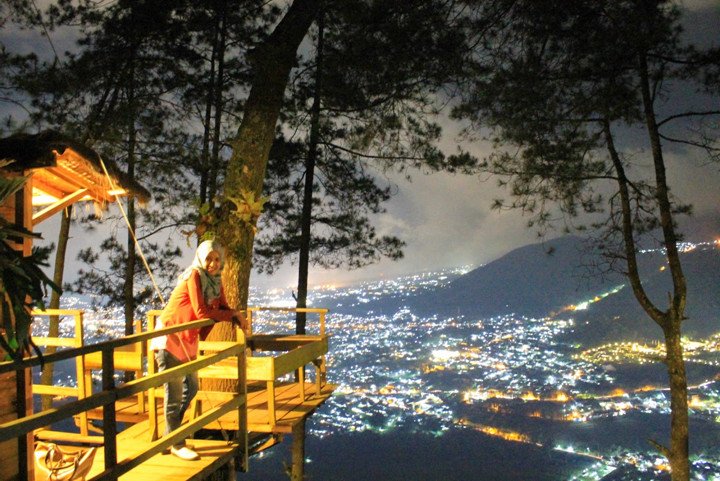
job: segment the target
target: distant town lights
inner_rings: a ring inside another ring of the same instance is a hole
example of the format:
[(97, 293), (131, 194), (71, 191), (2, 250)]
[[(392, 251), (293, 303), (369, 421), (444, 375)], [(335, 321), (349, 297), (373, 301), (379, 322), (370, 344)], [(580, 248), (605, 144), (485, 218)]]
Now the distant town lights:
[(443, 349), (432, 350), (432, 356), (435, 360), (440, 361), (447, 361), (451, 359), (457, 358), (460, 356), (460, 352)]

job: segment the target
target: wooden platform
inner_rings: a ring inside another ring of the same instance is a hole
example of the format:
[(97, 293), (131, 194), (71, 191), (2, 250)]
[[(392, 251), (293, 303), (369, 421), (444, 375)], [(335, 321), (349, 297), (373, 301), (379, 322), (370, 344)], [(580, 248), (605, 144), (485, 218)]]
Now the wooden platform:
[[(269, 422), (268, 403), (268, 392), (265, 388), (265, 383), (249, 384), (247, 393), (248, 413), (248, 428), (249, 432), (283, 434), (292, 432), (292, 428), (305, 417), (309, 416), (330, 397), (337, 385), (326, 383), (318, 394), (316, 384), (308, 382), (305, 386), (304, 392), (305, 398), (303, 402), (300, 396), (300, 387), (298, 383), (278, 383), (275, 388), (275, 412), (276, 420), (274, 428)], [(117, 421), (135, 424), (147, 422), (148, 412), (140, 412), (136, 398), (120, 399), (117, 403)], [(222, 401), (223, 396), (219, 393), (211, 393), (200, 391), (196, 398), (200, 405), (200, 412)], [(231, 414), (220, 419), (222, 429), (229, 430), (238, 430), (236, 418)], [(88, 418), (96, 420), (102, 420), (102, 410), (97, 410), (88, 411)], [(158, 413), (161, 423), (162, 415), (162, 397), (159, 393)], [(207, 429), (220, 429), (215, 422), (215, 426), (211, 425)]]
[[(202, 479), (230, 462), (239, 470), (247, 470), (248, 456), (277, 444), (330, 397), (336, 386), (327, 383), (326, 362), (329, 336), (324, 332), (324, 310), (319, 310), (321, 317), (320, 335), (264, 334), (247, 337), (239, 330), (237, 342), (201, 342), (199, 358), (162, 373), (156, 373), (153, 362), (147, 362), (147, 373), (143, 372), (143, 343), (158, 335), (168, 335), (180, 330), (204, 327), (211, 320), (201, 320), (181, 326), (171, 326), (160, 331), (136, 334), (90, 346), (81, 345), (49, 356), (61, 360), (72, 357), (77, 359), (78, 388), (61, 394), (79, 398), (61, 407), (59, 412), (51, 410), (8, 427), (4, 434), (29, 431), (75, 416), (81, 429), (81, 433), (36, 432), (37, 436), (69, 446), (98, 446), (89, 480), (112, 479), (165, 481)], [(196, 371), (199, 378), (235, 380), (236, 392), (200, 391), (187, 411), (184, 424), (167, 436), (157, 438), (164, 430), (162, 384), (172, 377), (185, 375)], [(170, 454), (162, 455), (163, 449), (185, 438), (202, 457), (197, 461), (184, 461)], [(102, 390), (92, 393), (90, 371), (101, 368), (104, 375)], [(111, 374), (121, 370), (135, 371), (135, 380), (116, 384)], [(94, 427), (86, 422), (88, 418), (103, 421)], [(188, 439), (197, 434), (214, 439)], [(89, 430), (100, 432), (101, 436), (91, 436)], [(110, 459), (106, 472), (104, 456)], [(103, 422), (108, 430), (101, 431)]]
[[(263, 383), (249, 385), (247, 397), (248, 431), (256, 433), (254, 437), (258, 439), (291, 433), (294, 427), (303, 419), (311, 415), (332, 393), (336, 386), (327, 383), (318, 394), (315, 383), (305, 383), (305, 400), (301, 401), (299, 383), (277, 384), (275, 392), (276, 424), (270, 425), (268, 421), (267, 392)], [(180, 481), (204, 479), (207, 475), (234, 459), (240, 448), (239, 444), (231, 441), (202, 439), (188, 439), (188, 443), (193, 446), (200, 456), (199, 461), (184, 461), (172, 455), (156, 454), (118, 479), (129, 481), (144, 480)], [(122, 431), (116, 437), (119, 463), (137, 456), (159, 441), (151, 442), (148, 417)], [(200, 414), (217, 402), (221, 402), (224, 393), (199, 392), (198, 397)], [(230, 414), (220, 418), (220, 424), (216, 423), (209, 424), (205, 429), (212, 430), (223, 429), (229, 431), (237, 430), (237, 415)], [(98, 449), (92, 469), (87, 479), (90, 480), (103, 472), (104, 462), (102, 449)], [(124, 400), (123, 405), (129, 412), (135, 409), (132, 405), (135, 401), (135, 397)], [(251, 452), (258, 452), (275, 443), (258, 444)], [(164, 421), (161, 416), (159, 428), (162, 433)]]

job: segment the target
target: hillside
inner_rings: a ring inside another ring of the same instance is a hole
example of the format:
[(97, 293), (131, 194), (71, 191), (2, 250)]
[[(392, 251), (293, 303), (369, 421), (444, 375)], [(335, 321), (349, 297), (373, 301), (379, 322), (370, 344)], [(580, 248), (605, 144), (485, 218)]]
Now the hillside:
[[(445, 315), (462, 314), (468, 316), (486, 317), (511, 313), (533, 317), (542, 317), (555, 313), (577, 319), (579, 328), (572, 335), (573, 340), (591, 344), (611, 340), (661, 338), (659, 328), (642, 312), (629, 287), (589, 305), (585, 311), (562, 312), (567, 306), (579, 304), (626, 283), (625, 277), (617, 273), (601, 276), (588, 267), (600, 261), (599, 253), (589, 251), (582, 237), (569, 236), (519, 248), (492, 262), (467, 273), (443, 288), (416, 299), (420, 310)], [(689, 290), (685, 332), (694, 337), (704, 336), (720, 330), (720, 250), (715, 248), (697, 249), (681, 254)], [(671, 285), (668, 273), (661, 270), (664, 260), (663, 256), (656, 252), (641, 254), (639, 259), (645, 287), (653, 300), (661, 307), (665, 306), (667, 293)]]
[[(659, 327), (648, 318), (637, 302), (630, 289), (626, 288), (616, 294), (590, 306), (588, 311), (575, 312), (579, 327), (571, 338), (589, 344), (619, 340), (662, 339), (662, 333)], [(681, 259), (688, 286), (688, 292), (686, 312), (687, 319), (683, 327), (684, 335), (694, 338), (702, 338), (720, 331), (720, 249), (698, 249), (682, 254)], [(660, 272), (659, 267), (645, 277), (644, 286), (657, 306), (663, 308), (667, 305), (667, 297), (672, 285), (668, 275)]]
[(545, 316), (550, 312), (557, 311), (570, 304), (574, 304), (623, 282), (622, 278), (617, 274), (605, 279), (591, 275), (587, 267), (598, 260), (598, 255), (587, 251), (581, 237), (568, 236), (519, 248), (494, 261), (467, 273), (437, 292), (430, 301), (450, 312), (461, 312), (467, 315), (490, 316), (511, 313), (529, 316)]

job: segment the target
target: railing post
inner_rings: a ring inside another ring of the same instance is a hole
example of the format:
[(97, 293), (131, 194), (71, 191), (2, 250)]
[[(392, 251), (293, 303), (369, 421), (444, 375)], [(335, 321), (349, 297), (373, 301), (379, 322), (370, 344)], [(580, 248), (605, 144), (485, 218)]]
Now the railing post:
[[(103, 425), (104, 447), (105, 469), (110, 470), (117, 465), (117, 447), (116, 442), (117, 428), (115, 406), (114, 401), (103, 406)], [(102, 351), (102, 387), (103, 391), (111, 391), (115, 389), (114, 376), (114, 362), (113, 349), (107, 349)]]
[[(30, 458), (29, 445), (31, 433), (21, 433), (17, 438), (18, 470), (19, 479), (29, 479), (30, 468), (29, 463)], [(29, 369), (23, 368), (16, 370), (16, 410), (18, 419), (27, 416), (26, 391), (26, 376)]]
[[(85, 355), (76, 357), (75, 361), (76, 365), (76, 371), (78, 390), (78, 399), (83, 399), (92, 394), (92, 376), (86, 376), (85, 365)], [(83, 311), (74, 311), (75, 331), (75, 347), (82, 347), (84, 343)], [(81, 435), (88, 435), (88, 419), (87, 412), (84, 412), (79, 415), (80, 431)]]
[[(156, 387), (151, 387), (148, 392), (148, 410), (150, 434), (151, 441), (155, 441), (159, 438), (156, 393)], [(148, 376), (153, 376), (156, 372), (154, 355), (155, 351), (151, 349), (150, 341), (146, 341), (145, 346), (147, 353), (147, 366)], [(147, 331), (150, 332), (155, 330), (158, 312), (152, 311), (148, 313)]]
[(240, 439), (238, 441), (242, 454), (239, 454), (236, 460), (238, 471), (247, 472), (248, 468), (248, 459), (249, 453), (247, 419), (247, 391), (246, 368), (246, 342), (244, 334), (241, 329), (238, 329), (237, 337), (243, 339), (242, 349), (238, 350), (237, 357), (237, 373), (238, 377), (237, 390), (237, 394), (242, 397), (243, 401), (238, 408), (238, 435)]

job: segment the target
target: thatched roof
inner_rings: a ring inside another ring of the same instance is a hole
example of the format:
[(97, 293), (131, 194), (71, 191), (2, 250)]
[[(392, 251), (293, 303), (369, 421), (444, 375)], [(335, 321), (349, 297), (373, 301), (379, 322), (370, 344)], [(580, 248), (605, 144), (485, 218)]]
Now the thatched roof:
[[(18, 134), (0, 140), (0, 160), (7, 159), (14, 161), (3, 170), (32, 174), (33, 198), (33, 206), (63, 203), (67, 204), (75, 201), (92, 200), (103, 205), (114, 200), (116, 195), (126, 195), (131, 194), (144, 203), (150, 200), (151, 195), (146, 189), (117, 168), (114, 163), (106, 159), (101, 159), (97, 152), (86, 146), (55, 131), (46, 131), (36, 134)], [(103, 163), (107, 169), (108, 175), (104, 172)]]

